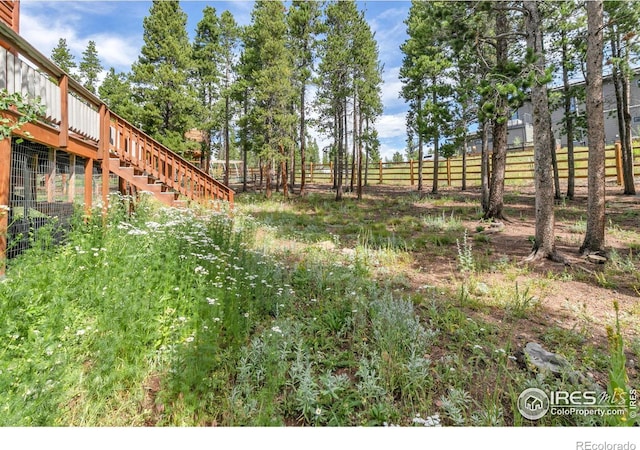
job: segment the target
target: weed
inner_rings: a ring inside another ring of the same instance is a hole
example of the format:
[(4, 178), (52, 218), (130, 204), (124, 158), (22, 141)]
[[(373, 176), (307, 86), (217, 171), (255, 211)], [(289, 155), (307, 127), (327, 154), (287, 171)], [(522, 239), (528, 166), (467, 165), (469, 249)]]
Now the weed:
[(422, 224), (426, 227), (436, 231), (447, 231), (458, 232), (463, 230), (464, 226), (460, 219), (455, 216), (453, 211), (448, 215), (443, 211), (441, 215), (426, 215), (422, 217)]
[(615, 328), (611, 327), (607, 327), (607, 335), (609, 343), (609, 349), (611, 360), (611, 364), (609, 372), (609, 380), (607, 386), (607, 394), (612, 404), (624, 408), (625, 413), (622, 415), (615, 415), (607, 416), (607, 421), (612, 425), (634, 426), (637, 421), (637, 397), (636, 390), (631, 388), (626, 370), (626, 357), (624, 352), (623, 339), (621, 334), (619, 318), (619, 306), (617, 301), (614, 301), (614, 308), (616, 317)]
[(505, 309), (507, 316), (513, 318), (518, 319), (526, 317), (529, 313), (539, 305), (539, 301), (537, 297), (529, 293), (530, 286), (526, 286), (524, 290), (520, 289), (517, 281), (515, 284), (515, 291), (511, 301), (507, 302)]
[(475, 263), (473, 254), (472, 250), (472, 246), (468, 239), (468, 235), (466, 229), (465, 231), (463, 237), (462, 245), (458, 239), (456, 241), (458, 252), (458, 265), (461, 271), (466, 272), (475, 272)]

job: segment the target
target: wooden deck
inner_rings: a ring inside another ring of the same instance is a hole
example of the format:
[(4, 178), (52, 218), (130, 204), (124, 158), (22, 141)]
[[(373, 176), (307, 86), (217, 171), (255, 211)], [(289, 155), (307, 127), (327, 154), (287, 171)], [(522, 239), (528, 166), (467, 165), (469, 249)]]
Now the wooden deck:
[[(52, 148), (85, 158), (86, 189), (84, 198), (86, 208), (91, 209), (92, 196), (90, 179), (94, 166), (100, 167), (103, 173), (114, 173), (138, 189), (148, 191), (166, 204), (172, 205), (176, 201), (197, 202), (206, 207), (218, 207), (221, 201), (233, 205), (234, 191), (109, 110), (106, 104), (63, 71), (16, 33), (18, 28), (19, 2), (1, 1), (0, 6), (0, 89), (38, 99), (45, 107), (45, 113), (38, 122), (25, 125), (16, 135)], [(9, 202), (11, 139), (2, 139), (0, 143), (0, 205), (6, 208)], [(0, 275), (3, 270), (6, 248), (7, 213), (0, 209)], [(104, 207), (108, 204), (109, 182), (104, 175), (101, 190)], [(0, 116), (14, 121), (18, 114), (13, 110), (2, 110)]]

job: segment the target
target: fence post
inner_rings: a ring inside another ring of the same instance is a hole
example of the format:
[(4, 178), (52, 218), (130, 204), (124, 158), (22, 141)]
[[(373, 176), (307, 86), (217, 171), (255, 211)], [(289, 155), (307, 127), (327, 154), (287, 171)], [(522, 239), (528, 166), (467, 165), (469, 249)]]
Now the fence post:
[(59, 135), (59, 142), (58, 146), (63, 149), (68, 146), (69, 130), (69, 115), (68, 92), (68, 77), (65, 73), (59, 80), (60, 96), (60, 105), (61, 121), (59, 127), (60, 132)]
[(451, 162), (450, 158), (447, 158), (446, 161), (447, 179), (449, 188), (451, 185)]
[(11, 137), (6, 137), (0, 141), (0, 276), (4, 275), (6, 268), (7, 235), (9, 222), (9, 217), (10, 198), (9, 194), (10, 190), (11, 142)]
[(48, 153), (48, 167), (47, 172), (45, 176), (45, 185), (47, 196), (47, 202), (54, 202), (55, 198), (55, 188), (56, 166), (56, 150), (52, 148), (49, 148)]
[(310, 183), (313, 183), (314, 165), (314, 162), (310, 162)]
[(333, 163), (332, 161), (331, 161), (329, 162), (330, 174), (330, 182), (333, 186), (334, 182), (334, 178)]
[(74, 202), (75, 198), (76, 169), (76, 155), (70, 153), (69, 158), (70, 162), (68, 182), (67, 195), (67, 202)]
[(412, 187), (414, 184), (414, 163), (413, 159), (410, 159), (409, 164), (410, 162), (410, 183)]
[(85, 212), (88, 216), (91, 212), (93, 192), (93, 159), (86, 157), (84, 165), (84, 192)]
[(615, 155), (616, 169), (617, 183), (619, 186), (623, 184), (623, 175), (622, 162), (621, 147), (621, 143), (616, 141), (615, 146)]
[(383, 164), (381, 159), (379, 162), (379, 184), (382, 184), (383, 182)]

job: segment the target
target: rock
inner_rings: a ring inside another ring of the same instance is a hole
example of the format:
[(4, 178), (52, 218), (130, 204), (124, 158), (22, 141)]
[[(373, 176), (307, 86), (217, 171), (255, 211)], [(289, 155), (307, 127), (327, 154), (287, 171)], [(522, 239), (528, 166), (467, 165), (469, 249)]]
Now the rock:
[(549, 371), (556, 374), (566, 373), (570, 368), (569, 363), (562, 357), (546, 350), (539, 344), (534, 342), (530, 342), (525, 345), (524, 353), (526, 360), (541, 371)]
[(606, 263), (608, 259), (607, 258), (596, 253), (591, 253), (586, 256), (586, 259), (591, 262), (598, 264), (602, 264)]
[(503, 223), (501, 222), (491, 222), (489, 226), (489, 228), (485, 229), (480, 233), (485, 234), (489, 234), (501, 232), (503, 231), (505, 227)]

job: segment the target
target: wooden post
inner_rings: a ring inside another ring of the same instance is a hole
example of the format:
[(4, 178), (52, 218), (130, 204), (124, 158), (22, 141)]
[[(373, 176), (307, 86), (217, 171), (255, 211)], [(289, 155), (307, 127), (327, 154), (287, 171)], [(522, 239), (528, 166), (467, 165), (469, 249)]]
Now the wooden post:
[(69, 202), (74, 202), (75, 197), (76, 169), (76, 155), (70, 153), (69, 158), (70, 163), (69, 170), (70, 170), (68, 184), (67, 193)]
[(110, 161), (108, 157), (103, 158), (101, 167), (102, 169), (102, 186), (101, 192), (103, 207), (102, 212), (105, 217), (108, 211), (109, 195), (109, 185), (110, 171), (109, 167)]
[(85, 160), (84, 169), (85, 170), (84, 177), (84, 193), (85, 213), (90, 216), (92, 206), (93, 188), (92, 190), (93, 176), (93, 159), (88, 158)]
[(446, 162), (447, 178), (449, 188), (451, 185), (451, 159), (447, 157)]
[(6, 268), (6, 256), (8, 240), (7, 234), (9, 223), (10, 191), (11, 142), (11, 138), (5, 138), (0, 141), (0, 276), (4, 275)]
[(51, 203), (55, 201), (55, 187), (56, 165), (56, 150), (51, 148), (49, 150), (49, 165), (47, 173), (45, 177), (45, 184), (47, 195), (47, 201)]
[(414, 182), (414, 163), (413, 159), (410, 159), (409, 163), (410, 167), (410, 183), (412, 187), (415, 183)]
[(65, 148), (68, 146), (69, 126), (68, 94), (68, 75), (63, 75), (59, 81), (60, 95), (60, 102), (61, 120), (60, 127), (59, 142), (58, 146), (61, 148)]
[(623, 184), (624, 179), (623, 176), (622, 160), (621, 143), (616, 141), (615, 146), (615, 155), (616, 169), (617, 183), (619, 186)]
[(381, 159), (379, 162), (379, 184), (382, 184), (383, 182), (383, 164)]
[(312, 161), (310, 164), (310, 183), (313, 183), (314, 165), (314, 164)]

